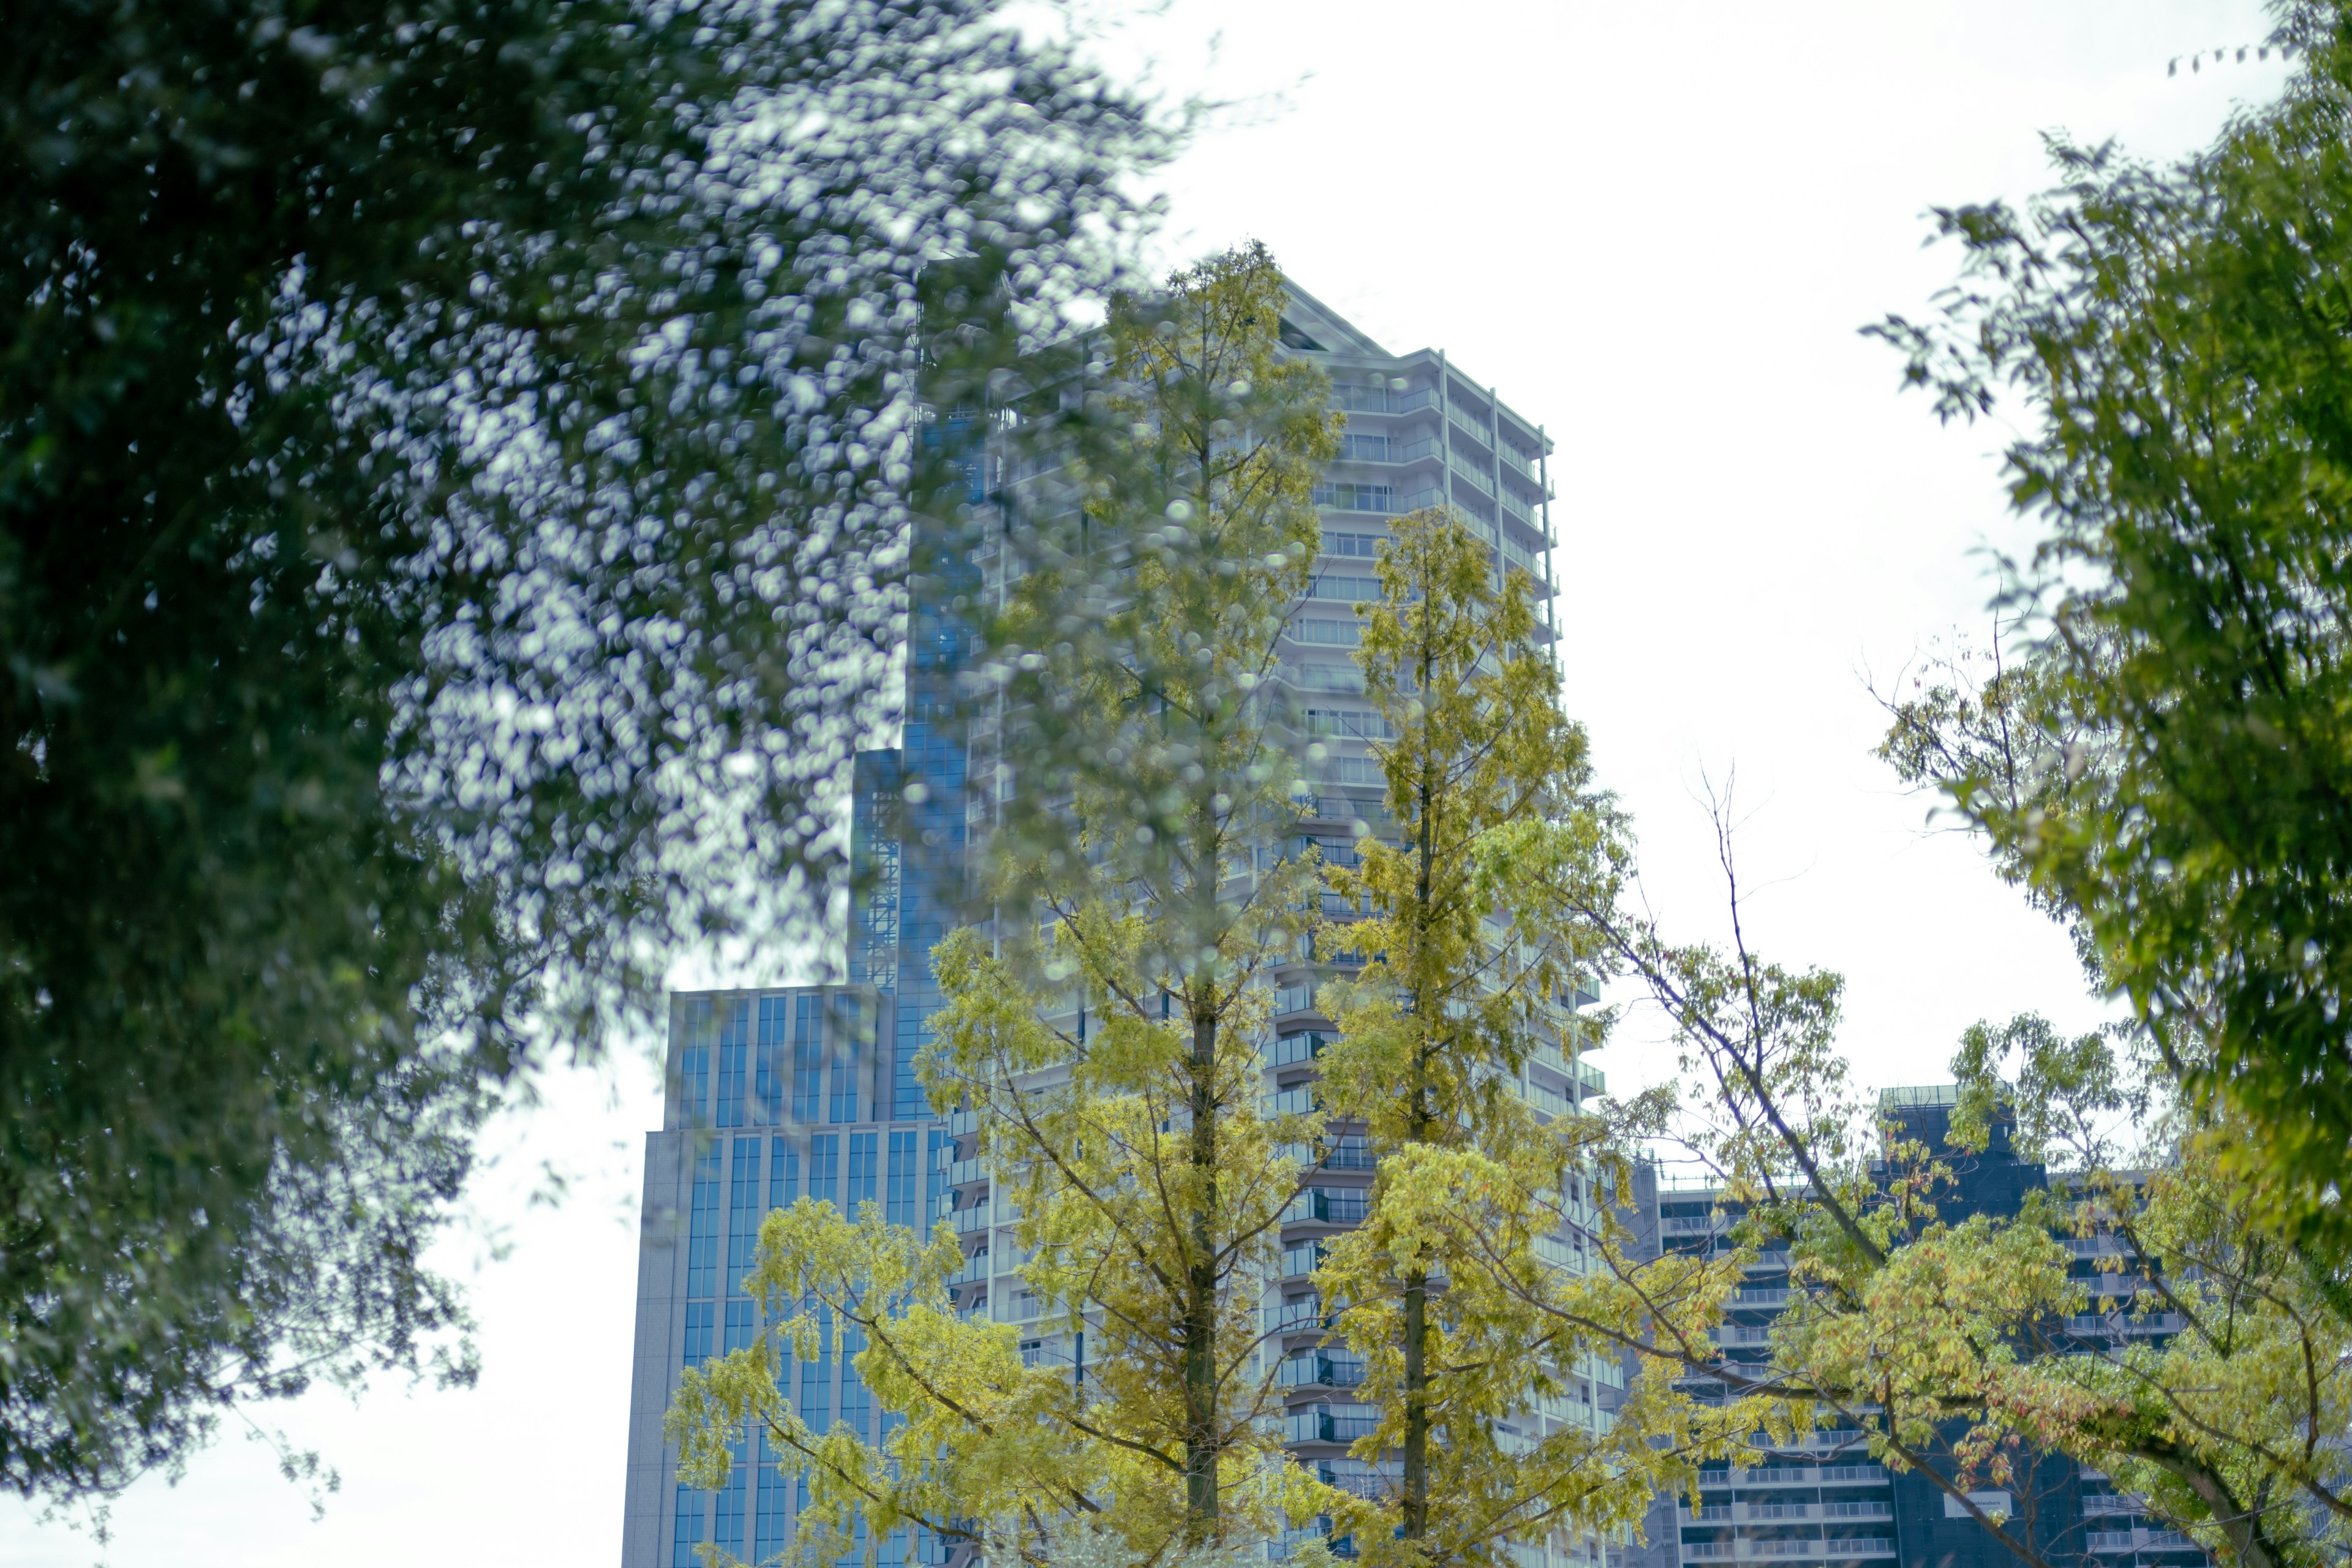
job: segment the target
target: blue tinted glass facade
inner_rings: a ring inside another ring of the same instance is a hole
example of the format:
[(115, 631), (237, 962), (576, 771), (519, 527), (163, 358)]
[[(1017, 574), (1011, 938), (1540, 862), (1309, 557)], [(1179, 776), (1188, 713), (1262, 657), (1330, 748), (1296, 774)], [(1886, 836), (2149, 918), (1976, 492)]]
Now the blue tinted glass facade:
[[(854, 1215), (871, 1202), (889, 1223), (926, 1227), (952, 1200), (938, 1161), (951, 1146), (914, 1076), (940, 999), (928, 955), (959, 920), (966, 854), (964, 728), (946, 698), (954, 668), (971, 651), (968, 635), (938, 608), (977, 580), (968, 560), (919, 547), (919, 589), (908, 624), (908, 673), (900, 748), (857, 757), (851, 824), (855, 889), (848, 929), (848, 984), (679, 997), (673, 1016), (671, 1097), (664, 1134), (684, 1133), (667, 1194), (647, 1198), (686, 1212), (682, 1227), (646, 1232), (683, 1241), (668, 1327), (684, 1353), (659, 1359), (671, 1369), (668, 1389), (632, 1399), (654, 1415), (676, 1389), (676, 1363), (696, 1364), (756, 1343), (763, 1320), (744, 1289), (766, 1214), (809, 1196)], [(675, 1487), (675, 1453), (658, 1453), (658, 1418), (633, 1424), (632, 1491), (627, 1568), (702, 1568), (696, 1548), (756, 1563), (791, 1552), (806, 1480), (778, 1474), (779, 1455), (756, 1433), (727, 1487), (714, 1494)], [(877, 1441), (895, 1427), (850, 1364), (859, 1345), (835, 1355), (826, 1322), (808, 1363), (779, 1343), (779, 1386), (817, 1432), (840, 1420)], [(867, 1531), (858, 1523), (847, 1561), (861, 1562)], [(940, 1560), (939, 1542), (919, 1537), (926, 1562)], [(695, 1141), (698, 1127), (717, 1133), (709, 1147)], [(888, 1544), (898, 1557), (908, 1545), (903, 1533)]]

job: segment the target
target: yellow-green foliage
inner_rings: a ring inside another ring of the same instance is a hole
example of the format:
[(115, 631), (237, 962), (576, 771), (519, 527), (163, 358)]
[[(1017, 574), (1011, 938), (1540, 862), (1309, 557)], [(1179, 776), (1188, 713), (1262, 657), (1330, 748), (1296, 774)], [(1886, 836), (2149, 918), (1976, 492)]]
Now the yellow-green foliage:
[[(1325, 986), (1321, 1001), (1340, 1036), (1320, 1059), (1328, 1108), (1364, 1124), (1382, 1158), (1366, 1224), (1333, 1243), (1318, 1283), (1367, 1369), (1361, 1395), (1382, 1405), (1383, 1420), (1353, 1451), (1368, 1460), (1402, 1451), (1403, 1478), (1395, 1498), (1349, 1503), (1340, 1513), (1370, 1562), (1495, 1563), (1507, 1543), (1562, 1531), (1633, 1528), (1661, 1486), (1695, 1485), (1697, 1458), (1733, 1452), (1769, 1415), (1746, 1405), (1706, 1411), (1674, 1392), (1671, 1373), (1642, 1379), (1611, 1432), (1569, 1427), (1538, 1441), (1498, 1427), (1559, 1391), (1588, 1352), (1612, 1359), (1670, 1319), (1701, 1342), (1737, 1272), (1671, 1261), (1654, 1271), (1647, 1295), (1612, 1277), (1570, 1277), (1535, 1251), (1603, 1167), (1622, 1168), (1620, 1130), (1587, 1115), (1540, 1124), (1507, 1084), (1544, 1041), (1578, 1051), (1586, 1029), (1557, 999), (1598, 961), (1593, 930), (1555, 900), (1521, 903), (1483, 841), (1516, 824), (1540, 825), (1558, 876), (1580, 878), (1587, 896), (1612, 900), (1627, 850), (1610, 802), (1591, 794), (1584, 732), (1558, 709), (1556, 670), (1537, 643), (1527, 575), (1513, 569), (1498, 582), (1489, 549), (1447, 511), (1400, 518), (1378, 561), (1384, 597), (1367, 613), (1359, 664), (1396, 738), (1378, 749), (1402, 846), (1363, 840), (1360, 869), (1331, 873), (1343, 890), (1368, 895), (1374, 913), (1347, 934), (1371, 959), (1355, 983)], [(1590, 1213), (1604, 1254), (1621, 1255), (1629, 1238)]]

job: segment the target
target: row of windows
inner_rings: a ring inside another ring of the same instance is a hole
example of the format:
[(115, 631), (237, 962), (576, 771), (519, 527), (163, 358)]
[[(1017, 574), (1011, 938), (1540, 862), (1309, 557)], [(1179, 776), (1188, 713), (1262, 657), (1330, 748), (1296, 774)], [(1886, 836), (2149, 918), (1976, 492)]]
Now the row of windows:
[[(682, 1026), (687, 1039), (677, 1055), (681, 1122), (709, 1124), (722, 1129), (783, 1122), (788, 1095), (791, 1121), (848, 1123), (860, 1120), (860, 1037), (868, 1032), (853, 998), (813, 995), (759, 997), (756, 1033), (751, 997), (719, 1003), (706, 997), (687, 1003)], [(912, 1074), (909, 1062), (899, 1064), (899, 1077)], [(716, 1060), (716, 1100), (712, 1101), (713, 1057)], [(927, 1108), (919, 1105), (907, 1114), (922, 1115)]]
[[(738, 1466), (724, 1491), (709, 1494), (684, 1485), (677, 1487), (671, 1568), (703, 1568), (699, 1549), (707, 1540), (735, 1560), (762, 1563), (774, 1559), (791, 1544), (792, 1521), (811, 1500), (806, 1475), (790, 1479), (768, 1467)], [(835, 1568), (864, 1568), (868, 1533), (862, 1519), (853, 1525), (852, 1539)], [(930, 1531), (918, 1529), (917, 1561), (928, 1564), (945, 1562), (945, 1553)], [(904, 1526), (884, 1542), (876, 1560), (886, 1563), (905, 1561), (908, 1542)], [(747, 1512), (751, 1533), (751, 1554), (743, 1554)]]
[[(941, 1210), (946, 1192), (944, 1173), (938, 1169), (939, 1152), (949, 1144), (944, 1129), (930, 1129), (877, 1132), (811, 1134), (806, 1146), (807, 1195), (856, 1215), (863, 1205), (880, 1202), (887, 1223), (911, 1226), (929, 1224)], [(759, 1229), (768, 1210), (791, 1206), (800, 1196), (803, 1153), (797, 1141), (782, 1137), (738, 1136), (730, 1141), (724, 1280), (731, 1291), (752, 1266)], [(719, 1296), (721, 1147), (716, 1141), (695, 1157), (688, 1207), (688, 1298)], [(763, 1151), (767, 1159), (763, 1204), (761, 1175)]]

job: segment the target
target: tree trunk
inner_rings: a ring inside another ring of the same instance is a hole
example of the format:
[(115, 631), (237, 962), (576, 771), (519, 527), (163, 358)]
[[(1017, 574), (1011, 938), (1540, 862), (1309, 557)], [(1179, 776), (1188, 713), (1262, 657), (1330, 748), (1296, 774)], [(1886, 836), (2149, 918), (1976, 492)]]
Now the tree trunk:
[(1218, 1019), (1213, 1010), (1196, 1006), (1192, 1023), (1191, 1162), (1201, 1181), (1192, 1216), (1183, 1349), (1187, 1429), (1185, 1436), (1187, 1542), (1195, 1546), (1214, 1543), (1220, 1531), (1218, 1401), (1216, 1397), (1217, 1280), (1213, 1225), (1216, 1204), (1217, 1129), (1213, 1091)]
[[(1425, 1542), (1429, 1522), (1429, 1454), (1427, 1273), (1415, 1268), (1404, 1276), (1402, 1346), (1405, 1427), (1402, 1456), (1402, 1535), (1408, 1542)], [(1428, 1082), (1432, 1025), (1426, 963), (1433, 882), (1432, 865), (1434, 839), (1432, 814), (1436, 795), (1430, 740), (1424, 731), (1419, 779), (1414, 929), (1408, 973), (1417, 1033), (1407, 1135), (1414, 1142), (1428, 1141), (1433, 1121)], [(1424, 627), (1419, 689), (1426, 699), (1433, 671)], [(1424, 589), (1424, 602), (1433, 602), (1432, 593)]]

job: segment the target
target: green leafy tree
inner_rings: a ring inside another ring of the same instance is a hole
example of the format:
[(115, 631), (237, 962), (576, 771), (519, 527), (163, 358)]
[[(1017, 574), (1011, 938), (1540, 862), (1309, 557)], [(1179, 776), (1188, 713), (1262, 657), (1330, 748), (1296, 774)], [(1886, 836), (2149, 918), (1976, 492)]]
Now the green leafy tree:
[(681, 7), (612, 0), (64, 4), (12, 16), (0, 91), (0, 1481), (28, 1495), (101, 1490), (185, 1453), (228, 1404), (422, 1363), (462, 1315), (420, 1259), (465, 1173), (478, 1117), (536, 1055), (627, 1026), (676, 940), (805, 920), (843, 860), (826, 805), (852, 747), (882, 721), (915, 510), (951, 549), (964, 476), (921, 410), (962, 403), (1105, 272), (1082, 227), (1115, 234), (1132, 216), (1115, 182), (1164, 139), (1132, 100), (1060, 53), (998, 26), (989, 0), (729, 0)]
[[(1353, 982), (1326, 984), (1318, 998), (1339, 1032), (1318, 1061), (1326, 1110), (1363, 1127), (1381, 1159), (1365, 1224), (1335, 1241), (1317, 1281), (1349, 1344), (1367, 1359), (1362, 1397), (1379, 1403), (1383, 1419), (1354, 1448), (1364, 1458), (1401, 1454), (1400, 1484), (1354, 1531), (1371, 1561), (1493, 1563), (1512, 1540), (1539, 1540), (1556, 1529), (1627, 1526), (1647, 1509), (1664, 1457), (1638, 1421), (1605, 1435), (1570, 1426), (1527, 1446), (1507, 1424), (1568, 1387), (1594, 1341), (1558, 1331), (1530, 1310), (1524, 1292), (1495, 1289), (1486, 1272), (1501, 1269), (1523, 1284), (1553, 1269), (1536, 1251), (1538, 1237), (1558, 1229), (1572, 1190), (1591, 1173), (1595, 1123), (1567, 1115), (1544, 1127), (1513, 1088), (1538, 1049), (1572, 1063), (1585, 1038), (1561, 1000), (1598, 957), (1588, 927), (1546, 908), (1523, 920), (1473, 853), (1480, 835), (1518, 820), (1541, 819), (1579, 838), (1582, 875), (1603, 886), (1620, 877), (1624, 846), (1610, 803), (1592, 795), (1585, 732), (1559, 710), (1555, 666), (1538, 642), (1526, 573), (1497, 573), (1490, 549), (1449, 510), (1432, 509), (1396, 520), (1377, 560), (1383, 598), (1367, 606), (1357, 663), (1393, 738), (1376, 747), (1401, 843), (1361, 838), (1359, 867), (1331, 873), (1338, 889), (1368, 899), (1372, 916), (1346, 928), (1346, 942), (1370, 958)], [(1424, 1223), (1432, 1209), (1452, 1210), (1483, 1245), (1478, 1268), (1456, 1267), (1450, 1226)]]
[(788, 1408), (764, 1344), (688, 1373), (671, 1419), (691, 1476), (718, 1479), (746, 1419), (812, 1481), (812, 1510), (842, 1541), (858, 1515), (878, 1534), (912, 1520), (1045, 1561), (1066, 1516), (1091, 1516), (1145, 1558), (1260, 1539), (1290, 1513), (1327, 1505), (1265, 1427), (1280, 1405), (1276, 1368), (1259, 1354), (1258, 1303), (1300, 1170), (1283, 1147), (1320, 1134), (1311, 1119), (1262, 1115), (1259, 1040), (1270, 1014), (1265, 973), (1300, 950), (1322, 921), (1317, 863), (1280, 853), (1297, 822), (1296, 734), (1269, 692), (1284, 617), (1306, 588), (1318, 538), (1310, 487), (1338, 447), (1322, 375), (1279, 353), (1280, 274), (1260, 247), (1177, 274), (1162, 296), (1122, 300), (1105, 331), (1064, 358), (1094, 423), (1064, 426), (1041, 453), (1059, 478), (1007, 499), (1001, 607), (975, 605), (1004, 702), (1002, 755), (1019, 766), (984, 851), (997, 921), (953, 931), (933, 952), (946, 1005), (921, 1068), (936, 1105), (973, 1110), (999, 1203), (1018, 1203), (1023, 1283), (1087, 1344), (1084, 1373), (1020, 1365), (1012, 1325), (958, 1322), (943, 1303), (955, 1248), (803, 1205), (768, 1222), (751, 1286), (782, 1331), (806, 1341), (830, 1319), (864, 1335), (860, 1375), (903, 1424), (889, 1436), (810, 1432)]
[(2343, 720), (2352, 679), (2345, 643), (2347, 450), (2342, 411), (2352, 390), (2341, 348), (2352, 180), (2345, 134), (2352, 36), (2340, 5), (2283, 4), (2273, 41), (2297, 62), (2282, 97), (2235, 120), (2210, 149), (2165, 167), (2057, 142), (2064, 185), (2021, 211), (1998, 204), (1943, 211), (1941, 227), (1963, 246), (1964, 275), (1939, 320), (1891, 320), (1874, 331), (1907, 353), (1911, 382), (1932, 388), (1942, 417), (1974, 417), (2011, 396), (2032, 427), (2006, 454), (2014, 507), (2041, 524), (2043, 539), (2013, 585), (2035, 637), (2021, 681), (1903, 693), (1889, 752), (1911, 777), (1942, 784), (2013, 874), (2076, 923), (2097, 973), (2126, 992), (2179, 1081), (2256, 1134), (2230, 1143), (2247, 1177), (2268, 1184), (2277, 1221), (2340, 1250), (2352, 1234), (2342, 1195), (2352, 1174), (2352, 732)]
[[(2263, 1189), (2226, 1159), (2230, 1131), (2168, 1102), (2162, 1061), (2133, 1059), (2131, 1029), (2064, 1038), (2034, 1016), (1969, 1030), (1952, 1064), (1961, 1092), (1947, 1145), (1929, 1149), (1856, 1096), (1834, 1040), (1843, 982), (1832, 973), (1787, 970), (1751, 952), (1739, 933), (1735, 880), (1733, 951), (1667, 944), (1645, 923), (1569, 894), (1675, 1026), (1689, 1091), (1669, 1141), (1715, 1175), (1740, 1215), (1724, 1257), (1745, 1268), (1768, 1248), (1787, 1256), (1790, 1298), (1761, 1352), (1733, 1358), (1667, 1318), (1639, 1342), (1643, 1352), (1782, 1414), (1783, 1432), (1822, 1422), (1856, 1430), (1876, 1458), (1925, 1477), (2024, 1562), (2052, 1563), (2027, 1520), (1990, 1511), (1969, 1493), (1991, 1485), (2030, 1500), (2035, 1454), (2054, 1450), (2108, 1475), (2226, 1563), (2279, 1568), (2335, 1560), (2352, 1521), (2340, 1431), (2352, 1377), (2343, 1275), (2261, 1223)], [(2054, 1179), (2012, 1215), (1947, 1212), (1953, 1182), (2000, 1134), (2019, 1159), (2051, 1163)], [(1553, 874), (1542, 830), (1523, 825), (1490, 837), (1483, 848), (1529, 904), (1573, 884)], [(1603, 1265), (1636, 1292), (1654, 1266), (1609, 1252)], [(1529, 1294), (1543, 1314), (1565, 1322), (1592, 1322), (1582, 1304)], [(2095, 1279), (2074, 1277), (2070, 1242), (2087, 1243), (2104, 1260)]]

